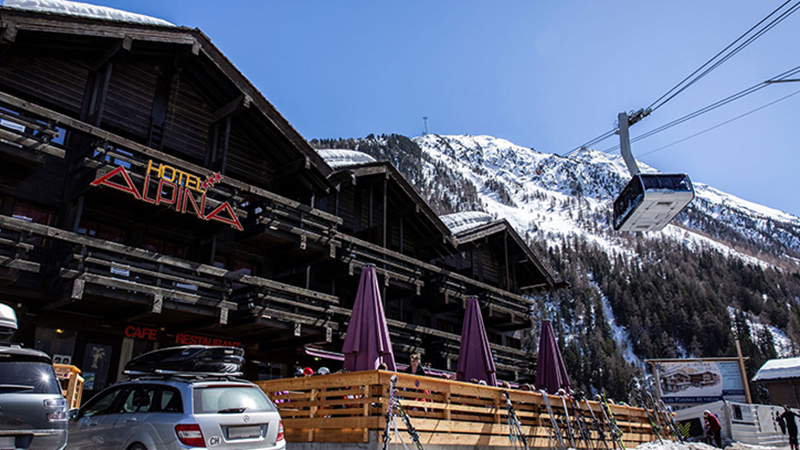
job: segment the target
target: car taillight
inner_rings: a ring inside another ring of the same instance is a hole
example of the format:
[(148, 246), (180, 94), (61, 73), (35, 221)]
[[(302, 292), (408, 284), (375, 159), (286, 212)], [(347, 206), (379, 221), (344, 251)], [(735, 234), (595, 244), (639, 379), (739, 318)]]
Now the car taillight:
[(279, 421), (278, 433), (277, 434), (276, 442), (279, 442), (285, 438), (284, 435), (284, 428), (282, 424), (282, 421), (283, 420)]
[(46, 416), (49, 422), (65, 422), (67, 421), (67, 417), (68, 415), (66, 411), (56, 411), (58, 412), (47, 413)]
[(195, 447), (205, 447), (204, 437), (198, 424), (179, 424), (175, 426), (175, 431), (180, 442), (186, 446)]
[(44, 399), (43, 402), (44, 407), (49, 409), (53, 407), (57, 411), (45, 413), (49, 422), (63, 422), (67, 421), (68, 416), (66, 400), (62, 398), (58, 399)]
[(63, 398), (59, 398), (55, 399), (44, 399), (43, 402), (44, 407), (49, 408), (66, 408), (66, 400)]

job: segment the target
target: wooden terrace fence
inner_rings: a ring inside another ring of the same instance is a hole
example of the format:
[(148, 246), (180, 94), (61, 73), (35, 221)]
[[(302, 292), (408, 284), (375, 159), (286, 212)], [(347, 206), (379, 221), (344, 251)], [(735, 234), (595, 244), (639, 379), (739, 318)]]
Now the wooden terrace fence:
[[(262, 381), (256, 382), (276, 404), (280, 411), (288, 442), (331, 443), (369, 443), (370, 431), (376, 431), (380, 440), (386, 423), (385, 417), (389, 396), (390, 378), (395, 373), (384, 371), (367, 371), (319, 376)], [(436, 378), (399, 373), (397, 385), (399, 401), (412, 419), (412, 425), (419, 431), (422, 445), (447, 445), (493, 447), (510, 447), (507, 409), (503, 389)], [(530, 447), (547, 448), (556, 447), (550, 419), (541, 393), (509, 389), (510, 397)], [(623, 441), (628, 449), (655, 440), (655, 436), (644, 409), (618, 405), (609, 405), (623, 434)], [(548, 396), (559, 425), (564, 424), (564, 407), (559, 396)], [(590, 427), (592, 444), (591, 448), (604, 448), (594, 427)], [(591, 407), (600, 422), (604, 422), (600, 404), (590, 400)], [(575, 446), (580, 449), (588, 448), (585, 442), (576, 440)], [(399, 430), (407, 429), (398, 417), (397, 424)], [(585, 416), (590, 417), (584, 401), (581, 406)], [(606, 433), (608, 447), (613, 448), (610, 435)], [(405, 442), (411, 441), (403, 431)], [(570, 405), (568, 412), (572, 417), (573, 411)]]

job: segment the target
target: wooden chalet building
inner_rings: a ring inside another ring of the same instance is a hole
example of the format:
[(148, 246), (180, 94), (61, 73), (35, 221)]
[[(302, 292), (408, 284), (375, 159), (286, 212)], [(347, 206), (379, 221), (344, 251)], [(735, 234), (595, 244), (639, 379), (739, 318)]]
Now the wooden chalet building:
[(21, 325), (18, 339), (83, 369), (89, 389), (99, 389), (117, 380), (125, 361), (154, 347), (181, 344), (232, 344), (246, 348), (250, 379), (287, 376), (296, 364), (336, 367), (335, 362), (311, 361), (340, 351), (362, 266), (374, 263), (382, 279), (388, 320), (398, 362), (404, 363), (409, 352), (420, 351), (435, 368), (455, 369), (465, 295), (479, 296), (502, 379), (531, 379), (534, 356), (523, 350), (517, 332), (532, 325), (528, 294), (553, 289), (558, 284), (509, 225), (501, 220), (454, 235), (391, 164), (376, 162), (332, 168), (198, 29), (0, 8), (0, 300), (16, 309)]

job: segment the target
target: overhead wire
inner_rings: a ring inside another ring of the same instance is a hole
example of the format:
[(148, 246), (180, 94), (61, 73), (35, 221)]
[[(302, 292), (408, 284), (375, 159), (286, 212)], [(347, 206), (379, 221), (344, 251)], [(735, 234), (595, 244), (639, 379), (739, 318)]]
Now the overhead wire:
[[(782, 13), (763, 28), (759, 30), (740, 44), (730, 52), (717, 61), (713, 62), (736, 44), (748, 35), (792, 1), (793, 0), (787, 0), (764, 18), (715, 55), (684, 79), (648, 106), (651, 112), (659, 108), (725, 62), (795, 12), (800, 8), (800, 1)], [(711, 63), (713, 65), (698, 75), (697, 74), (702, 70)]]
[[(652, 103), (645, 110), (649, 114), (662, 106), (708, 74), (780, 23), (800, 8), (800, 1), (791, 6), (776, 17), (762, 28), (758, 30), (728, 53), (725, 53), (780, 11), (794, 0), (787, 0), (775, 9), (718, 53)], [(616, 134), (617, 128), (615, 128), (559, 156), (567, 157), (584, 147), (589, 147), (605, 140)], [(745, 91), (730, 96), (735, 98), (721, 100), (719, 106), (709, 105), (713, 109), (741, 97), (735, 97)], [(690, 114), (678, 120), (689, 120), (695, 117)], [(692, 114), (700, 115), (708, 111), (700, 112), (700, 110)], [(760, 83), (757, 90), (767, 86)], [(672, 123), (664, 129), (677, 125)], [(747, 96), (750, 92), (742, 94)], [(708, 65), (712, 65), (704, 70)]]
[[(734, 101), (756, 92), (772, 84), (784, 81), (789, 81), (789, 77), (794, 75), (800, 73), (800, 66), (796, 66), (763, 82), (758, 83), (745, 89), (695, 111), (633, 138), (629, 141), (633, 143), (649, 137), (704, 114)], [(619, 149), (619, 144), (601, 151), (607, 153)]]
[(730, 123), (744, 117), (759, 111), (800, 93), (800, 89), (796, 91), (778, 99), (742, 114), (716, 125), (696, 133), (674, 142), (655, 149), (642, 154), (640, 155), (643, 156), (648, 155), (680, 143)]

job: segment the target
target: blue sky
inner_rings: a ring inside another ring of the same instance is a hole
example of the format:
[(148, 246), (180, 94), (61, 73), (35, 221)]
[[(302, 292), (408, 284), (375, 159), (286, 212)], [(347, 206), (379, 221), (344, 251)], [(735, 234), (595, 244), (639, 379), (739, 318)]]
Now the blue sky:
[[(362, 137), (372, 133), (397, 133), (413, 137), (423, 131), (422, 116), (429, 117), (429, 131), (440, 134), (488, 134), (545, 152), (563, 153), (611, 129), (618, 112), (646, 107), (783, 2), (775, 0), (677, 0), (654, 2), (568, 0), (510, 1), (316, 1), (94, 0), (95, 3), (162, 18), (176, 24), (200, 28), (306, 138)], [(799, 82), (773, 85), (732, 104), (632, 145), (634, 156), (665, 172), (687, 172), (694, 181), (707, 183), (731, 194), (795, 214), (800, 214), (800, 147), (800, 94), (697, 137), (650, 154), (643, 155), (799, 90)], [(800, 16), (798, 12), (630, 130), (633, 137), (799, 65)], [(614, 137), (595, 146), (601, 151), (619, 143)]]

